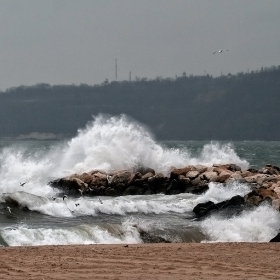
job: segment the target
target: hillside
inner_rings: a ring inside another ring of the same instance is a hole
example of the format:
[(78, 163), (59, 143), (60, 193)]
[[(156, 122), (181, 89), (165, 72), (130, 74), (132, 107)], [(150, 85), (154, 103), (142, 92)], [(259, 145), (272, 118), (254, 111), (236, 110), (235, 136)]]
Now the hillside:
[(172, 79), (158, 78), (154, 80), (140, 79), (135, 81), (105, 82), (100, 85), (89, 86), (84, 84), (78, 85), (54, 85), (42, 84), (12, 88), (0, 93), (0, 137), (14, 137), (32, 132), (60, 134), (70, 136), (75, 134), (78, 128), (82, 128), (94, 116), (100, 113), (115, 115), (123, 113), (148, 126), (158, 139), (165, 140), (280, 140), (280, 111), (278, 107), (280, 103), (280, 65), (247, 73), (229, 74), (214, 78), (208, 75), (202, 76), (183, 76)]

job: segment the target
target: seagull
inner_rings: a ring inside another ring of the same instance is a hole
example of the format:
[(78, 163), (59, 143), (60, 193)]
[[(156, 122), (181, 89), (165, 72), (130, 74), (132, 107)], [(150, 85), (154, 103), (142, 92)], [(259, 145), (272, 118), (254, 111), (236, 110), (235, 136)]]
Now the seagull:
[(224, 51), (230, 51), (226, 49), (220, 49), (222, 50), (218, 50), (213, 53), (213, 54), (218, 53), (222, 53)]
[(109, 185), (111, 182), (111, 180), (113, 176), (109, 175), (106, 176), (106, 178)]
[[(71, 213), (74, 213), (74, 211), (70, 209), (67, 205), (67, 201), (65, 201), (65, 204), (68, 209)], [(68, 196), (67, 195), (63, 195), (63, 201), (66, 199), (68, 199)]]
[(21, 183), (20, 181), (20, 186), (24, 187), (23, 186), (28, 182)]
[(99, 198), (98, 198), (100, 203), (103, 204), (102, 200)]
[(12, 213), (11, 210), (12, 209), (8, 206), (4, 209), (6, 209), (11, 213)]
[(79, 189), (78, 189), (81, 195), (82, 197), (83, 195), (83, 190)]
[(72, 213), (74, 213), (73, 209), (72, 211), (67, 205), (68, 210)]

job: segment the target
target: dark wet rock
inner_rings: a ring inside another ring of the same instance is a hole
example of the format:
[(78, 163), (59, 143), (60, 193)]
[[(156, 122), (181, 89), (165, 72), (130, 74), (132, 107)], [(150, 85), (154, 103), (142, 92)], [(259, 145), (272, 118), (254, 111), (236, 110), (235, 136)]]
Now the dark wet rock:
[(153, 235), (149, 233), (144, 231), (140, 231), (140, 236), (143, 242), (146, 243), (172, 243), (165, 238), (161, 236), (155, 235)]
[(206, 215), (206, 213), (212, 208), (210, 207), (215, 207), (215, 203), (211, 201), (207, 201), (209, 202), (201, 203), (197, 204), (193, 209), (193, 211), (198, 217), (202, 217), (202, 216)]
[(211, 214), (219, 212), (221, 214), (229, 216), (235, 215), (239, 213), (243, 210), (245, 206), (245, 202), (244, 198), (238, 195), (237, 195), (228, 200), (218, 203), (215, 204), (214, 202), (210, 201), (196, 205), (193, 210), (193, 211), (199, 219), (200, 218), (208, 215)]
[(270, 240), (269, 242), (280, 242), (280, 233), (278, 233), (275, 237)]
[(20, 206), (17, 200), (14, 199), (9, 196), (6, 196), (5, 199), (6, 204), (9, 206), (18, 207)]
[(252, 168), (250, 168), (246, 171), (248, 171), (255, 174), (259, 172), (258, 169)]
[(145, 189), (134, 186), (130, 186), (121, 194), (124, 195), (143, 195), (145, 191)]
[[(181, 193), (185, 193), (187, 188), (192, 185), (183, 183), (182, 182), (181, 180), (179, 181), (175, 179), (172, 180), (168, 181), (167, 180), (166, 189), (166, 194), (169, 195), (173, 195)], [(191, 192), (191, 191), (192, 190), (188, 191)]]
[(186, 187), (184, 192), (186, 193), (190, 193), (198, 195), (200, 195), (206, 192), (209, 188), (208, 184), (200, 184), (202, 185), (195, 186), (191, 185)]
[(107, 188), (104, 192), (105, 196), (119, 196), (121, 195), (121, 191), (120, 190), (115, 188), (109, 188), (111, 187)]
[(151, 195), (156, 193), (152, 190), (150, 189), (146, 189), (148, 190), (145, 190), (144, 195)]

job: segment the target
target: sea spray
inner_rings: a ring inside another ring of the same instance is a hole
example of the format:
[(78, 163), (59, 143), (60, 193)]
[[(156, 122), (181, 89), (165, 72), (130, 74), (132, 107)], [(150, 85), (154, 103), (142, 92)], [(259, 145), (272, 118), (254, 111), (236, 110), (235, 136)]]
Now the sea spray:
[[(54, 195), (58, 192), (47, 185), (47, 181), (53, 171), (54, 167), (54, 159), (49, 156), (49, 154), (42, 154), (41, 152), (35, 151), (31, 152), (26, 150), (26, 148), (14, 146), (12, 147), (6, 147), (0, 151), (0, 175), (1, 179), (0, 186), (0, 194), (6, 193), (10, 193), (23, 190), (37, 195), (48, 196)], [(22, 181), (27, 183), (21, 186)]]
[(162, 172), (166, 174), (170, 171), (171, 166), (182, 166), (187, 163), (188, 154), (177, 149), (165, 149), (154, 140), (152, 134), (143, 126), (125, 116), (106, 118), (101, 115), (95, 118), (93, 122), (89, 123), (85, 129), (79, 131), (77, 136), (69, 141), (63, 152), (63, 156), (60, 163), (60, 169), (64, 170), (68, 170), (72, 172), (81, 172), (93, 169), (98, 169), (109, 172), (113, 170), (130, 169), (140, 165), (147, 166), (153, 168), (158, 172)]
[(254, 209), (243, 211), (241, 215), (230, 218), (227, 218), (214, 214), (201, 223), (201, 229), (208, 238), (207, 241), (218, 242), (267, 242), (275, 236), (276, 236), (279, 230), (280, 218), (280, 213), (274, 209), (269, 205), (262, 205)]
[(196, 197), (194, 200), (194, 206), (198, 204), (199, 203), (203, 203), (209, 201), (213, 201), (211, 202), (218, 203), (227, 200), (237, 195), (243, 196), (250, 192), (252, 188), (249, 184), (247, 184), (241, 183), (237, 181), (233, 181), (226, 184), (217, 183), (211, 182), (209, 184), (209, 188), (205, 193), (201, 195)]
[(206, 144), (202, 147), (201, 151), (196, 157), (192, 158), (189, 160), (190, 164), (204, 164), (208, 166), (210, 165), (217, 164), (234, 163), (241, 167), (243, 170), (248, 168), (249, 164), (245, 159), (241, 159), (236, 153), (234, 149), (234, 147), (232, 143), (225, 143), (223, 144), (216, 141), (210, 141), (212, 142)]
[(79, 173), (93, 169), (98, 169), (109, 172), (107, 171), (126, 169), (131, 169), (139, 165), (147, 166), (152, 168), (157, 172), (162, 172), (165, 176), (169, 174), (171, 167), (176, 167), (180, 168), (189, 164), (204, 164), (209, 166), (215, 163), (234, 163), (239, 164), (244, 168), (248, 166), (247, 161), (239, 158), (230, 144), (221, 145), (218, 143), (211, 143), (206, 145), (198, 158), (191, 158), (188, 149), (181, 149), (167, 148), (161, 145), (154, 140), (153, 135), (143, 126), (124, 115), (110, 118), (99, 115), (83, 129), (79, 130), (78, 134), (75, 138), (71, 139), (63, 150), (58, 167), (59, 170), (68, 170), (68, 172), (74, 172)]

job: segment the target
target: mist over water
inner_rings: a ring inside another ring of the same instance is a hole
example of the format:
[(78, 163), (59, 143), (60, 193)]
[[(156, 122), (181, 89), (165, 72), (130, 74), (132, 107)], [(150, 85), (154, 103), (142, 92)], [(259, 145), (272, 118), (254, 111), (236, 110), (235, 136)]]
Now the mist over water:
[[(163, 237), (171, 242), (229, 241), (266, 241), (278, 231), (279, 214), (267, 205), (252, 212), (244, 212), (241, 216), (227, 220), (214, 216), (201, 223), (197, 223), (191, 220), (193, 207), (199, 203), (211, 200), (216, 203), (230, 198), (235, 195), (244, 195), (251, 190), (247, 184), (234, 183), (227, 185), (210, 183), (208, 192), (198, 196), (192, 194), (108, 197), (102, 197), (103, 204), (95, 197), (71, 197), (66, 201), (62, 201), (62, 192), (47, 185), (51, 179), (63, 177), (73, 173), (87, 172), (96, 169), (108, 172), (123, 169), (131, 169), (140, 165), (149, 167), (168, 176), (172, 167), (180, 168), (190, 164), (203, 164), (209, 166), (215, 164), (234, 163), (245, 169), (251, 165), (246, 157), (241, 157), (233, 143), (218, 142), (194, 143), (201, 146), (195, 153), (188, 142), (172, 145), (157, 141), (149, 130), (144, 126), (124, 115), (113, 117), (99, 115), (77, 132), (77, 136), (67, 141), (19, 141), (11, 143), (1, 142), (0, 155), (0, 203), (0, 243), (6, 243), (11, 246), (24, 245), (112, 243), (143, 243), (140, 235), (143, 231), (149, 234)], [(10, 214), (5, 207), (7, 200), (13, 200), (31, 210), (29, 213), (14, 207)], [(260, 219), (267, 228), (262, 230)], [(23, 182), (27, 182), (23, 187), (19, 184)], [(254, 233), (249, 231), (254, 227)], [(51, 199), (58, 196), (56, 200)]]

